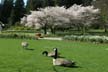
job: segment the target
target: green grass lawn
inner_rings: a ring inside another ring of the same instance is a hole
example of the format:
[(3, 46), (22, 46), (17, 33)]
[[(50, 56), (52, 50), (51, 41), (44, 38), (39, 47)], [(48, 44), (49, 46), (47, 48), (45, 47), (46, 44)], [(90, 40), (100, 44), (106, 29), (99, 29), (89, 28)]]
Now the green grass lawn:
[[(40, 40), (30, 40), (12, 39), (0, 39), (0, 72), (108, 72), (108, 50), (105, 49), (108, 49), (108, 44), (96, 44), (83, 42), (79, 42), (63, 41), (58, 41)], [(57, 47), (62, 56), (68, 59), (76, 61), (76, 63), (77, 67), (75, 68), (62, 67), (58, 66), (53, 66), (52, 63), (52, 58), (46, 57), (42, 55), (42, 51), (46, 50), (50, 51), (53, 50), (54, 47)], [(30, 45), (29, 44), (29, 48), (33, 49), (35, 50), (26, 50), (22, 49), (21, 45), (19, 44), (23, 41), (28, 41)]]

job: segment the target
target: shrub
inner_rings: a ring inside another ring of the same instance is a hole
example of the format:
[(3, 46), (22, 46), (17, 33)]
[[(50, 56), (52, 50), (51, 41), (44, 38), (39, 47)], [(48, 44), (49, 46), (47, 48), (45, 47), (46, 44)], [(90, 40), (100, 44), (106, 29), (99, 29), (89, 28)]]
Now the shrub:
[(41, 38), (42, 37), (41, 33), (36, 33), (36, 36), (37, 38)]
[(108, 37), (106, 36), (96, 36), (86, 35), (88, 36), (84, 35), (79, 36), (75, 35), (73, 35), (69, 36), (67, 35), (63, 37), (64, 40), (68, 40), (77, 41), (87, 41), (91, 42), (95, 43), (93, 42), (98, 43), (108, 43)]
[(35, 39), (35, 40), (39, 38), (34, 37), (36, 36), (24, 35), (25, 34), (21, 35), (23, 34), (10, 33), (8, 34), (0, 34), (0, 38), (8, 38), (21, 39)]

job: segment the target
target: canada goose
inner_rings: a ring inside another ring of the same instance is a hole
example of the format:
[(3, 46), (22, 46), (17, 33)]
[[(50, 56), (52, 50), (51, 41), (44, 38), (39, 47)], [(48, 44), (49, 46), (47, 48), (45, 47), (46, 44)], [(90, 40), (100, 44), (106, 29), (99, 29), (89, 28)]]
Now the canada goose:
[(27, 49), (29, 44), (27, 43), (29, 42), (22, 42), (21, 45), (24, 49)]
[(49, 57), (54, 57), (55, 56), (55, 52), (51, 51), (53, 52), (43, 51), (42, 54)]
[(56, 52), (51, 51), (53, 52), (43, 51), (42, 54), (49, 57), (54, 57), (55, 53)]
[(75, 62), (73, 61), (61, 58), (57, 58), (57, 53), (58, 55), (57, 50), (57, 48), (55, 48), (54, 51), (55, 51), (55, 55), (53, 59), (53, 65), (64, 66), (70, 67), (75, 65)]
[[(43, 51), (42, 54), (49, 57), (54, 57), (55, 55), (55, 51), (50, 52), (46, 51)], [(59, 57), (60, 53), (59, 54), (58, 52), (57, 57)]]

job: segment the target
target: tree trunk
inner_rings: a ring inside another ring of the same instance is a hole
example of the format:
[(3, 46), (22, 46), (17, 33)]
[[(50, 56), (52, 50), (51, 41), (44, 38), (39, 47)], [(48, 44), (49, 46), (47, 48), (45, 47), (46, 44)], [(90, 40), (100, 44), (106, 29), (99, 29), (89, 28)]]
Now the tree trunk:
[(80, 31), (81, 29), (81, 27), (79, 26), (77, 26), (77, 30)]
[(49, 28), (51, 29), (51, 33), (54, 34), (55, 34), (55, 28), (53, 27)]
[(47, 32), (47, 26), (45, 25), (43, 29), (44, 29), (44, 33), (46, 36)]
[(107, 32), (107, 28), (108, 27), (104, 26), (105, 32)]
[(82, 34), (84, 35), (86, 31), (86, 29), (84, 25), (82, 28)]

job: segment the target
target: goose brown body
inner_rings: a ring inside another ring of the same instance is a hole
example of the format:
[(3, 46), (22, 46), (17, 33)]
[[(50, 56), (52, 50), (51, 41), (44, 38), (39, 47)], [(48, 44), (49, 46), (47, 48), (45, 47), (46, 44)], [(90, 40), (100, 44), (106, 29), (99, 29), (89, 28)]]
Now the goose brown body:
[(27, 43), (29, 42), (22, 42), (21, 45), (23, 48), (27, 48), (29, 44)]
[(56, 58), (58, 59), (53, 59), (53, 65), (66, 66), (74, 66), (75, 64), (75, 62), (73, 61), (61, 58)]
[(58, 55), (57, 50), (57, 49), (58, 48), (54, 49), (55, 53), (55, 55), (53, 59), (53, 65), (64, 66), (68, 66), (68, 67), (76, 65), (75, 64), (75, 62), (71, 60), (69, 60), (62, 58), (57, 58), (57, 53)]

